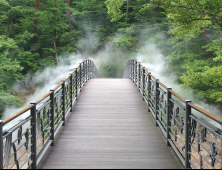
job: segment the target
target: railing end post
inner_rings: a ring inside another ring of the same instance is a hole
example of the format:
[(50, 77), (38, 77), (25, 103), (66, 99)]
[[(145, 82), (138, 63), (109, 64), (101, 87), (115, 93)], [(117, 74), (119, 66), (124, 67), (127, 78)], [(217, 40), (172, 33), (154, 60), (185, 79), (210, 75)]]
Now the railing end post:
[(51, 133), (50, 140), (52, 140), (51, 146), (54, 146), (54, 119), (55, 107), (54, 92), (56, 90), (49, 90), (53, 93), (50, 94), (50, 98), (51, 102), (50, 101), (51, 113), (51, 125), (50, 123), (51, 129)]
[(142, 85), (143, 89), (142, 93), (143, 99), (145, 102), (144, 96), (145, 98), (145, 67), (141, 68), (143, 69), (142, 74), (143, 72), (143, 80), (141, 81), (143, 81)]
[(191, 154), (190, 156), (191, 150), (191, 144), (190, 146), (191, 140), (191, 116), (190, 118), (191, 114), (191, 106), (188, 104), (192, 102), (191, 100), (186, 100), (185, 103), (186, 107), (185, 105), (186, 112), (185, 119), (185, 169), (190, 169), (191, 165), (190, 162)]
[(36, 149), (37, 145), (36, 136), (36, 126), (37, 128), (36, 120), (36, 107), (37, 103), (35, 102), (31, 102), (30, 104), (34, 106), (31, 109), (31, 118), (32, 116), (31, 123), (32, 127), (31, 132), (32, 137), (31, 139), (32, 147), (31, 145), (31, 150), (32, 156), (31, 154), (32, 164), (32, 169), (36, 169), (37, 165), (37, 153)]
[(170, 142), (169, 141), (171, 138), (170, 134), (171, 132), (171, 127), (170, 129), (171, 124), (170, 119), (170, 105), (171, 107), (170, 103), (171, 95), (170, 89), (171, 90), (173, 89), (168, 87), (167, 90), (167, 115), (166, 130), (166, 142), (167, 146), (170, 146)]
[(70, 90), (69, 88), (70, 92), (70, 103), (71, 111), (70, 109), (71, 113), (73, 111), (72, 107), (73, 99), (73, 75), (74, 74), (70, 73)]
[(155, 116), (156, 126), (158, 126), (158, 122), (157, 124), (158, 119), (159, 107), (159, 99), (160, 91), (158, 90), (159, 86), (159, 82), (158, 84), (159, 79), (156, 79), (155, 82), (155, 90), (156, 94), (155, 109)]
[(66, 93), (65, 89), (66, 91), (65, 86), (65, 80), (61, 81), (63, 82), (62, 86), (63, 92), (62, 91), (63, 96), (62, 94), (63, 98), (62, 97), (63, 101), (63, 109), (62, 107), (63, 113), (63, 118), (62, 116), (63, 125), (61, 126), (65, 126), (65, 101), (66, 97)]

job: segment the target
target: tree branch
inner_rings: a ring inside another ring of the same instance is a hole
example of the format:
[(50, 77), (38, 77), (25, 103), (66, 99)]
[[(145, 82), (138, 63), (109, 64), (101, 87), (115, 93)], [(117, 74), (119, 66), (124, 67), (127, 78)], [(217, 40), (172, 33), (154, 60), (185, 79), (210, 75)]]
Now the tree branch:
[(186, 25), (194, 21), (201, 20), (214, 20), (212, 19), (204, 19), (199, 18), (195, 19), (192, 19), (189, 21), (185, 23), (178, 25), (181, 26)]
[(169, 7), (174, 7), (183, 8), (187, 9), (194, 10), (201, 12), (205, 12), (205, 10), (198, 9), (190, 7), (179, 5), (171, 5), (161, 1), (158, 1), (161, 3), (168, 6)]
[(184, 24), (188, 24), (194, 21), (201, 20), (214, 20), (210, 18), (205, 19), (199, 18), (195, 18), (197, 19), (192, 19), (186, 23)]

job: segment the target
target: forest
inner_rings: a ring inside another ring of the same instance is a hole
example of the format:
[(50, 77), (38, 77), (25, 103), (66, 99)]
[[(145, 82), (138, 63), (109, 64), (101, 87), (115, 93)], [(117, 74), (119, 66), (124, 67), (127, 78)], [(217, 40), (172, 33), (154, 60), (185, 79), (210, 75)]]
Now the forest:
[[(155, 45), (155, 49), (163, 56), (161, 59), (166, 63), (164, 73), (170, 76), (173, 72), (176, 77), (174, 81), (179, 84), (184, 90), (188, 89), (192, 89), (196, 98), (205, 103), (210, 104), (217, 104), (222, 109), (222, 0), (83, 0), (85, 1), (76, 0), (0, 0), (0, 114), (2, 114), (5, 108), (15, 105), (18, 107), (24, 102), (22, 97), (15, 92), (12, 87), (17, 83), (21, 83), (25, 84), (27, 77), (33, 78), (36, 72), (40, 71), (48, 67), (56, 67), (60, 65), (62, 60), (73, 54), (81, 54), (84, 58), (100, 56), (101, 62), (99, 68), (100, 77), (104, 77), (113, 78), (122, 76), (125, 65), (130, 58), (137, 58), (138, 54), (149, 55), (150, 45)], [(143, 60), (148, 63), (151, 62), (149, 56)], [(34, 89), (30, 89), (31, 94)]]

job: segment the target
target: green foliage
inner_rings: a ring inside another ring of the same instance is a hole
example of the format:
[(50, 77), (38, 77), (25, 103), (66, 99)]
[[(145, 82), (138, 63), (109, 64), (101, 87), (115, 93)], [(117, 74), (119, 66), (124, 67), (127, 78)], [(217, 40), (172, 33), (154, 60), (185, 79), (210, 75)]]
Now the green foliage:
[[(56, 57), (64, 58), (69, 54), (77, 52), (83, 53), (86, 55), (92, 55), (97, 54), (99, 50), (106, 49), (105, 43), (112, 44), (110, 54), (104, 55), (101, 62), (100, 77), (121, 77), (125, 64), (129, 58), (135, 58), (137, 53), (142, 53), (146, 56), (147, 51), (142, 48), (148, 44), (154, 44), (160, 49), (162, 54), (167, 57), (164, 59), (169, 63), (171, 71), (175, 71), (178, 77), (177, 81), (185, 87), (192, 87), (199, 99), (207, 98), (209, 102), (217, 102), (221, 103), (221, 79), (218, 75), (222, 75), (221, 67), (222, 61), (222, 26), (221, 22), (222, 18), (222, 14), (221, 10), (222, 2), (218, 0), (201, 0), (197, 1), (193, 0), (139, 0), (135, 1), (131, 0), (83, 0), (85, 1), (74, 0), (70, 1), (71, 7), (64, 0), (50, 0), (40, 1), (39, 9), (35, 10), (37, 1), (30, 0), (22, 1), (12, 1), (0, 0), (0, 91), (8, 91), (16, 81), (23, 80), (26, 74), (34, 75), (35, 72), (47, 66), (56, 66)], [(68, 15), (70, 11), (71, 19), (69, 23)]]
[(108, 10), (108, 14), (111, 15), (111, 22), (114, 22), (119, 20), (126, 14), (123, 14), (121, 9), (120, 9), (126, 1), (127, 0), (108, 0), (104, 3), (106, 3), (106, 6)]
[(198, 98), (207, 98), (209, 102), (214, 102), (212, 101), (218, 102), (222, 102), (222, 94), (221, 90), (222, 84), (222, 79), (221, 75), (222, 71), (222, 66), (216, 67), (211, 67), (211, 68), (206, 66), (202, 72), (195, 72), (191, 69), (188, 69), (187, 74), (187, 75), (184, 74), (181, 78), (184, 84), (183, 85), (184, 87), (191, 86), (195, 91)]
[(0, 36), (0, 49), (1, 47), (0, 54), (0, 91), (3, 90), (5, 90), (11, 86), (15, 80), (20, 79), (24, 78), (23, 77), (21, 73), (21, 71), (24, 69), (20, 66), (20, 62), (19, 62), (15, 59), (11, 59), (7, 57), (10, 49), (16, 49), (18, 48), (15, 43), (13, 39), (6, 39), (6, 36)]
[(169, 22), (170, 26), (168, 33), (173, 35), (170, 40), (173, 45), (172, 49), (167, 55), (167, 57), (171, 66), (171, 69), (175, 71), (180, 79), (178, 77), (178, 82), (182, 83), (182, 86), (186, 87), (190, 87), (194, 89), (196, 96), (200, 99), (207, 98), (209, 102), (221, 102), (221, 84), (219, 83), (221, 80), (220, 75), (222, 75), (221, 64), (221, 58), (222, 50), (221, 46), (222, 42), (221, 36), (222, 26), (221, 22), (222, 16), (221, 10), (222, 2), (218, 0), (205, 0), (193, 1), (183, 0), (179, 1), (175, 0), (151, 0), (144, 5), (140, 12), (146, 11), (160, 7), (160, 8), (164, 9), (164, 12)]
[(9, 93), (8, 93), (1, 91), (0, 92), (0, 116), (2, 116), (2, 114), (5, 108), (8, 107), (16, 106), (19, 107), (21, 102), (23, 101), (21, 99), (14, 96)]

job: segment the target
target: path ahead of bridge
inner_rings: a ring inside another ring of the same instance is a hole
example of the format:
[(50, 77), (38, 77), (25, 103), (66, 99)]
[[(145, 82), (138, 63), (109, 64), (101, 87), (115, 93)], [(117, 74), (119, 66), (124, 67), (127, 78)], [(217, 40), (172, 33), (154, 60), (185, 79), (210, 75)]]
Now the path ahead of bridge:
[(147, 107), (134, 83), (129, 79), (90, 79), (85, 85), (73, 109), (73, 111), (66, 120), (66, 126), (61, 129), (55, 141), (55, 146), (50, 148), (39, 167), (40, 168), (52, 169), (75, 168), (165, 168), (182, 168), (182, 167), (178, 159), (174, 154), (171, 148), (167, 147), (166, 146), (163, 136), (156, 126), (152, 116), (147, 111)]

